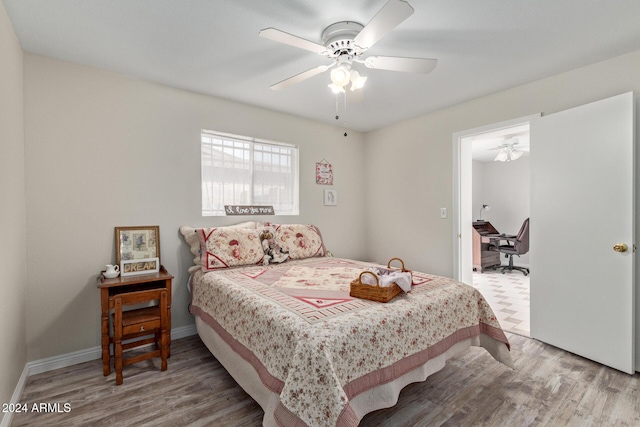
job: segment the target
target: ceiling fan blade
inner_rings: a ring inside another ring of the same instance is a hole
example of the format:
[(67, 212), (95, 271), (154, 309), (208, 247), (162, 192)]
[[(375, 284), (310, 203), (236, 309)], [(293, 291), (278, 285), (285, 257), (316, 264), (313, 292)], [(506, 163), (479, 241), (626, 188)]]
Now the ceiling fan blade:
[(320, 54), (324, 53), (328, 50), (326, 47), (299, 37), (274, 28), (267, 28), (259, 31), (259, 36), (268, 39), (281, 43), (303, 49)]
[(489, 148), (487, 148), (488, 151), (499, 150), (512, 149), (510, 150), (518, 151), (529, 152), (531, 148), (527, 145), (520, 145), (520, 144), (516, 142), (517, 143), (504, 143), (495, 147)]
[(354, 43), (362, 49), (368, 49), (381, 39), (403, 21), (413, 14), (414, 10), (406, 1), (400, 0), (389, 0), (387, 3), (360, 32), (354, 39)]
[(287, 87), (298, 83), (312, 77), (325, 71), (333, 65), (321, 65), (298, 74), (282, 81), (269, 87), (273, 90), (280, 90)]
[(437, 66), (437, 59), (399, 57), (376, 56), (372, 56), (365, 59), (364, 63), (367, 68), (417, 73), (422, 73), (426, 74), (431, 72)]

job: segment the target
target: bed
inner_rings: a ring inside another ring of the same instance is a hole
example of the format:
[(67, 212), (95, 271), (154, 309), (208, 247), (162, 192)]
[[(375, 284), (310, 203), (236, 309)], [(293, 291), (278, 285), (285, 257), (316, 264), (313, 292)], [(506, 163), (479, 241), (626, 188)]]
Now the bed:
[(368, 412), (394, 405), (402, 388), (412, 382), (422, 381), (443, 367), (448, 358), (473, 346), (482, 346), (499, 362), (512, 366), (508, 341), (490, 307), (476, 289), (448, 278), (415, 272), (410, 292), (401, 294), (386, 304), (349, 296), (349, 284), (360, 272), (375, 264), (327, 256), (318, 228), (296, 225), (283, 239), (281, 230), (276, 229), (274, 235), (292, 255), (292, 259), (273, 265), (258, 257), (255, 236), (248, 240), (238, 237), (250, 232), (218, 228), (196, 230), (200, 235), (199, 268), (193, 269), (190, 282), (192, 295), (191, 312), (195, 317), (197, 330), (204, 343), (244, 390), (258, 402), (265, 412), (263, 426), (356, 426)]

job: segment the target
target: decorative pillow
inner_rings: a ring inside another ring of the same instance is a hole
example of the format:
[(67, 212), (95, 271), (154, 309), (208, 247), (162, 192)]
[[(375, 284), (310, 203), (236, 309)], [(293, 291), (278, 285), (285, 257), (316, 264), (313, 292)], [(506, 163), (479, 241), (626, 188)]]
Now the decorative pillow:
[(301, 259), (315, 257), (326, 256), (327, 252), (322, 239), (319, 229), (313, 225), (291, 224), (282, 224), (274, 225), (276, 232), (275, 240), (283, 249), (288, 252), (290, 259)]
[(254, 229), (221, 227), (223, 228), (211, 228), (199, 229), (197, 234), (200, 242), (201, 252), (201, 266), (203, 271), (211, 271), (223, 268), (245, 265), (258, 264), (262, 263), (264, 255), (258, 231)]
[[(187, 270), (190, 274), (200, 269), (201, 269), (201, 261), (200, 242), (198, 236), (198, 232), (199, 228), (188, 226), (182, 226), (179, 230), (190, 247), (190, 250), (194, 257), (194, 265)], [(217, 227), (220, 228), (241, 228), (256, 229), (257, 225), (256, 221), (250, 221), (224, 227)]]

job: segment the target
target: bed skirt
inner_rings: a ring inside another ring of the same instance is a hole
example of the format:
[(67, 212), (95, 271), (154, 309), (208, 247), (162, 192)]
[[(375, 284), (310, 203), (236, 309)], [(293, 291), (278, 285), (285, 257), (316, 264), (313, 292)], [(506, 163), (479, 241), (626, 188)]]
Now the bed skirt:
[[(504, 343), (482, 334), (456, 343), (442, 354), (429, 360), (425, 363), (390, 382), (382, 384), (354, 396), (349, 402), (353, 414), (360, 420), (367, 414), (376, 410), (390, 407), (396, 404), (401, 390), (408, 384), (424, 381), (431, 375), (442, 369), (448, 359), (465, 351), (472, 346), (479, 346), (485, 348), (495, 359), (512, 367), (511, 357)], [(279, 395), (265, 387), (253, 366), (247, 361), (241, 357), (209, 326), (200, 317), (196, 316), (196, 326), (199, 336), (210, 351), (236, 381), (264, 410), (263, 426), (268, 427), (277, 426), (282, 427), (282, 423), (278, 423), (274, 415), (279, 403)]]

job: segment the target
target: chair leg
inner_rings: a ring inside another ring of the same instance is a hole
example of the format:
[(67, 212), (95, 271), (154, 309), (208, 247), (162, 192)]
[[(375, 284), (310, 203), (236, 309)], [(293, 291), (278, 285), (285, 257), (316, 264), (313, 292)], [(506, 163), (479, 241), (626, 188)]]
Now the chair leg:
[(512, 270), (517, 270), (521, 272), (526, 276), (530, 273), (529, 269), (524, 267), (514, 266), (513, 263), (513, 255), (508, 255), (509, 260), (509, 264), (507, 266), (503, 266), (502, 269), (502, 274), (505, 274), (506, 269), (510, 272), (514, 271)]
[(122, 349), (122, 344), (121, 340), (117, 340), (115, 344), (115, 359), (114, 357), (115, 362), (116, 380), (116, 385), (121, 385), (123, 382), (123, 376), (122, 369), (123, 371), (122, 354), (123, 354)]
[(166, 330), (162, 330), (161, 335), (161, 343), (160, 347), (161, 353), (161, 368), (162, 372), (167, 370), (167, 366), (168, 350), (169, 349), (168, 342), (168, 336), (166, 332)]
[(511, 255), (505, 254), (505, 257), (508, 258), (508, 265), (506, 266), (502, 266), (501, 270), (502, 274), (505, 274), (506, 270), (512, 271), (513, 267), (513, 259)]

